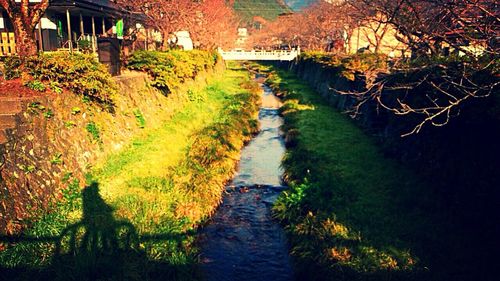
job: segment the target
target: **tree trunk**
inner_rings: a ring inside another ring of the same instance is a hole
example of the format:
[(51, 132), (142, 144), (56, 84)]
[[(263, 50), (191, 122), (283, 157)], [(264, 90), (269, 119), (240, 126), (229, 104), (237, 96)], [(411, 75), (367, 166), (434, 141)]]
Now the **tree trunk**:
[(170, 43), (169, 41), (170, 37), (170, 33), (168, 32), (162, 32), (162, 43), (161, 50), (163, 51), (167, 51), (170, 47)]
[(37, 53), (37, 47), (35, 37), (34, 30), (30, 30), (30, 28), (25, 25), (20, 17), (13, 17), (12, 23), (14, 29), (16, 44), (16, 52), (20, 57), (24, 57), (38, 54)]

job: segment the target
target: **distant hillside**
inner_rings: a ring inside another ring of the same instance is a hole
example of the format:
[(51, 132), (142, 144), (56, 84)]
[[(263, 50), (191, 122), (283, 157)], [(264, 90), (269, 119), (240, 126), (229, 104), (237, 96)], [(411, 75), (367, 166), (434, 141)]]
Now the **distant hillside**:
[(283, 0), (235, 0), (233, 8), (237, 13), (241, 15), (242, 19), (247, 22), (252, 22), (253, 16), (259, 16), (267, 20), (274, 20), (280, 14), (288, 12), (291, 12), (291, 9), (287, 6)]
[(317, 0), (285, 0), (286, 4), (295, 11), (297, 11), (302, 9), (312, 4), (313, 3), (319, 1)]

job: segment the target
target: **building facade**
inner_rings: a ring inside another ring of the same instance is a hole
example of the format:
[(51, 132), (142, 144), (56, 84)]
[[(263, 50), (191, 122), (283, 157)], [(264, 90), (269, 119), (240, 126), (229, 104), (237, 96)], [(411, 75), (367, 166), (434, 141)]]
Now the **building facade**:
[[(53, 0), (40, 21), (36, 27), (35, 35), (39, 52), (61, 51), (94, 53), (102, 63), (106, 64), (112, 74), (119, 74), (121, 45), (126, 43), (125, 41), (135, 39), (126, 37), (127, 30), (139, 26), (144, 27), (141, 23), (141, 16), (123, 9), (110, 0)], [(5, 11), (0, 9), (0, 56), (15, 55), (15, 41), (13, 28)], [(31, 0), (35, 3), (40, 0)], [(147, 30), (143, 33), (147, 34)]]

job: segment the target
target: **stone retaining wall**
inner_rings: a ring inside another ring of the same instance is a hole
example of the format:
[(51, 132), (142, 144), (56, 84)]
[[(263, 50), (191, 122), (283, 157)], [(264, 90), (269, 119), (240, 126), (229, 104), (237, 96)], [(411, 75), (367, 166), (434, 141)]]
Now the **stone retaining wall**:
[[(26, 220), (48, 208), (52, 202), (62, 196), (61, 192), (71, 181), (78, 180), (82, 187), (85, 182), (85, 172), (112, 152), (119, 150), (130, 143), (131, 139), (143, 130), (137, 116), (141, 114), (146, 122), (146, 129), (157, 127), (165, 120), (171, 117), (188, 99), (186, 92), (189, 87), (204, 85), (214, 70), (209, 70), (204, 73), (200, 73), (194, 81), (188, 81), (179, 89), (166, 97), (150, 85), (150, 80), (145, 74), (131, 72), (115, 78), (119, 88), (119, 96), (114, 107), (110, 110), (96, 104), (86, 101), (81, 97), (68, 92), (58, 95), (53, 94), (10, 101), (0, 99), (0, 234), (14, 234), (19, 232), (25, 224)], [(215, 71), (219, 71), (223, 64), (218, 64)]]

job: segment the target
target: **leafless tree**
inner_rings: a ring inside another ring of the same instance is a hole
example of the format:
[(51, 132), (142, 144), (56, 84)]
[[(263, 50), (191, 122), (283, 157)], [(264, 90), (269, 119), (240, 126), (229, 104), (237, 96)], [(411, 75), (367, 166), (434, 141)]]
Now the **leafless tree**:
[(199, 5), (198, 1), (188, 0), (117, 0), (118, 3), (128, 10), (138, 12), (144, 15), (146, 19), (146, 24), (161, 32), (163, 41), (162, 48), (165, 49), (169, 47), (169, 39), (174, 36), (175, 31), (187, 30), (196, 23), (196, 12)]
[(218, 0), (117, 0), (121, 5), (130, 10), (144, 14), (147, 24), (153, 27), (162, 33), (163, 43), (163, 50), (168, 47), (170, 38), (175, 38), (175, 32), (183, 30), (189, 31), (194, 40), (199, 43), (202, 48), (213, 48), (217, 45), (225, 45), (236, 40), (236, 31), (238, 23), (235, 14), (231, 8), (232, 1)]
[(199, 3), (197, 10), (196, 23), (192, 26), (191, 31), (194, 40), (199, 43), (200, 47), (206, 49), (213, 49), (217, 47), (225, 48), (234, 46), (237, 38), (237, 30), (239, 23), (239, 21), (234, 11), (231, 7), (232, 3), (224, 0), (204, 0)]
[[(398, 115), (412, 115), (420, 117), (417, 125), (403, 136), (419, 133), (426, 124), (441, 126), (448, 124), (452, 117), (460, 112), (460, 108), (470, 100), (488, 97), (499, 91), (499, 51), (498, 44), (500, 22), (499, 15), (499, 4), (492, 0), (354, 0), (349, 3), (358, 10), (358, 14), (367, 18), (378, 19), (381, 23), (393, 25), (402, 36), (401, 41), (409, 45), (416, 61), (403, 65), (402, 69), (393, 69), (392, 75), (383, 75), (367, 84), (367, 91), (353, 93), (359, 100), (358, 108), (370, 99), (376, 100), (380, 106)], [(389, 94), (395, 90), (405, 92), (413, 91), (411, 95), (403, 95), (397, 98), (395, 104)], [(416, 80), (409, 82), (413, 76), (420, 76)], [(402, 75), (395, 74), (404, 74), (404, 79), (396, 79)], [(416, 89), (426, 89), (417, 94)], [(378, 13), (384, 17), (375, 17)], [(420, 98), (413, 98), (416, 94)]]
[[(428, 54), (435, 55), (440, 53), (444, 47), (450, 47), (470, 55), (477, 55), (471, 46), (478, 48), (482, 47), (488, 52), (498, 52), (498, 42), (494, 43), (495, 39), (500, 35), (500, 5), (494, 0), (351, 0), (347, 2), (354, 8), (359, 19), (370, 19), (393, 25), (403, 37), (401, 40), (409, 45), (416, 53), (418, 49), (420, 54)], [(382, 18), (375, 15), (383, 15)]]
[[(344, 32), (350, 21), (349, 11), (350, 7), (342, 2), (332, 2), (320, 1), (301, 12), (283, 15), (279, 17), (276, 21), (268, 23), (261, 31), (256, 33), (254, 40), (260, 45), (264, 46), (279, 43), (290, 45), (299, 45), (306, 50), (325, 50), (329, 44), (332, 45), (336, 41), (342, 41), (344, 36)], [(344, 45), (340, 44), (341, 48)]]

